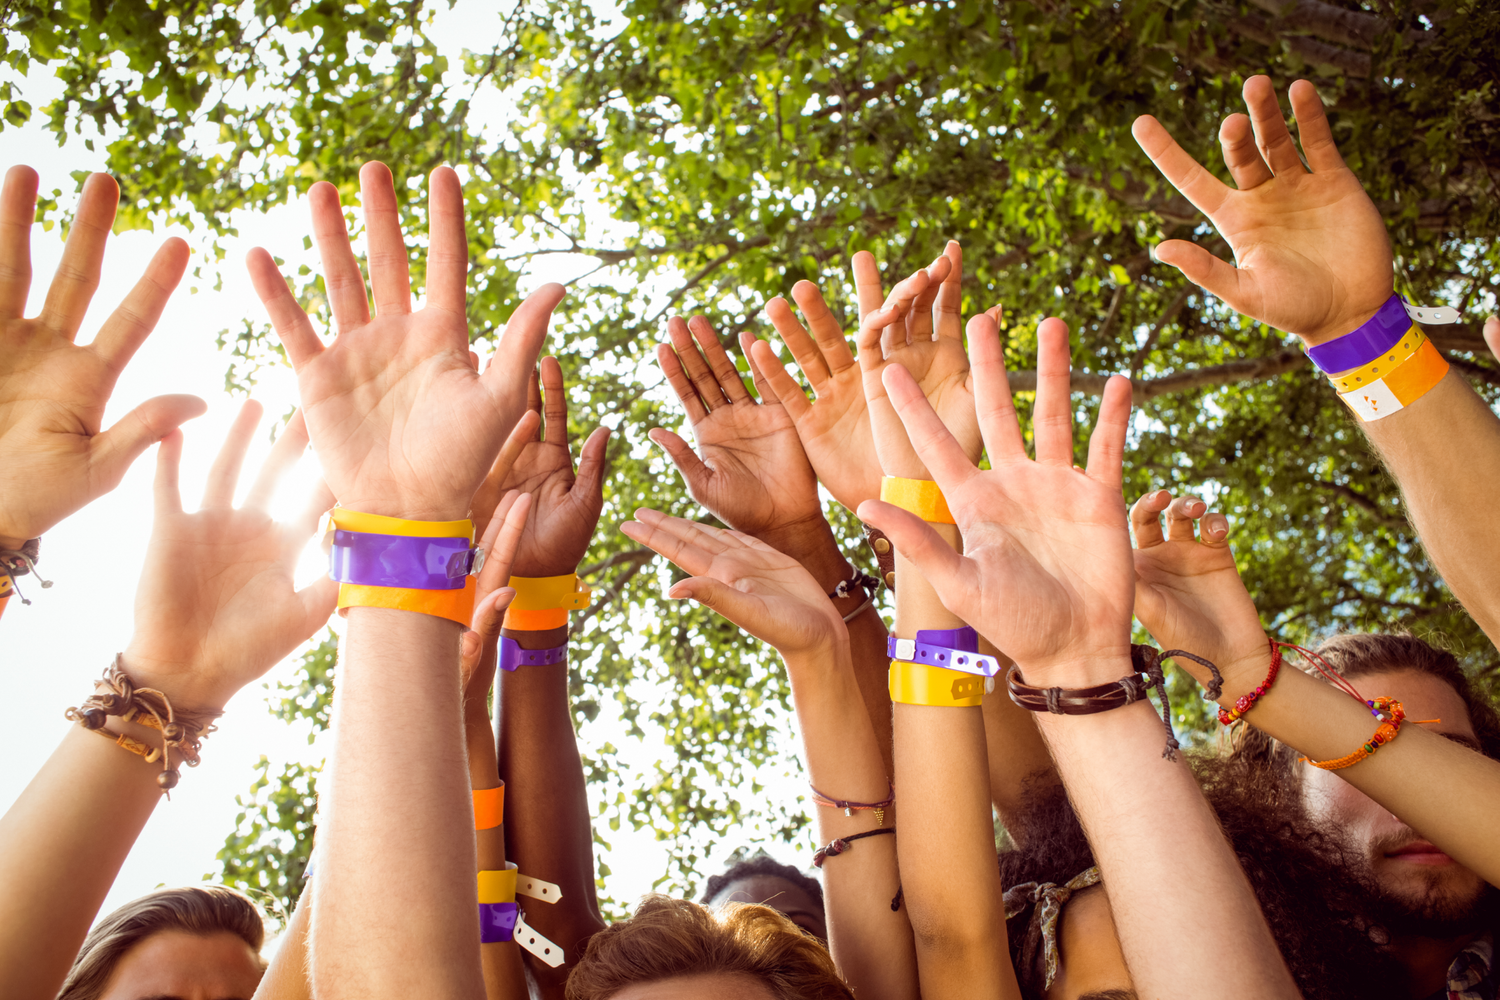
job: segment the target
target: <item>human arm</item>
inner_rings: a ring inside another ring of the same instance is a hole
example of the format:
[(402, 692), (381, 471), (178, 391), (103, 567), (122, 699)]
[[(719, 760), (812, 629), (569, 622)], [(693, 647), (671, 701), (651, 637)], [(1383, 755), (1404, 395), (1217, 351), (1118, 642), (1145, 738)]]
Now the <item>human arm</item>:
[[(460, 184), (453, 170), (439, 167), (430, 177), (430, 231), (425, 308), (414, 313), (392, 178), (381, 164), (367, 164), (360, 174), (375, 314), (372, 320), (364, 279), (352, 252), (335, 187), (321, 182), (310, 190), (314, 230), (338, 337), (324, 346), (265, 250), (253, 250), (248, 261), (253, 281), (295, 369), (311, 437), (331, 489), (345, 508), (372, 515), (431, 521), (462, 520), (505, 437), (525, 408), (525, 381), (562, 289), (552, 284), (533, 293), (513, 314), (497, 347), (497, 361), (481, 376), (469, 358), (465, 308), (467, 249)], [(446, 618), (387, 607), (349, 607), (341, 658), (328, 782), (320, 802), (320, 859), (313, 878), (313, 987), (318, 997), (483, 996), (474, 891), (476, 857), (459, 679), (461, 624)], [(392, 720), (399, 720), (404, 738), (392, 739)]]
[[(891, 761), (891, 708), (885, 681), (887, 631), (880, 615), (867, 605), (877, 594), (864, 583), (847, 584), (855, 575), (824, 516), (813, 470), (792, 419), (752, 359), (750, 365), (761, 399), (753, 399), (711, 325), (701, 316), (687, 323), (675, 317), (668, 326), (671, 343), (658, 346), (658, 363), (685, 410), (698, 450), (664, 428), (651, 431), (651, 438), (665, 449), (682, 476), (691, 496), (726, 524), (797, 560), (830, 596), (844, 583), (846, 596), (833, 596), (833, 606), (846, 617), (855, 676), (888, 769)], [(879, 478), (873, 451), (843, 454), (835, 467), (853, 476), (861, 461), (868, 461)], [(754, 357), (753, 339), (747, 331), (740, 342), (748, 357)]]
[[(1173, 499), (1166, 491), (1155, 491), (1138, 501), (1131, 514), (1136, 537), (1137, 614), (1163, 648), (1185, 648), (1219, 665), (1224, 680), (1220, 706), (1229, 709), (1264, 682), (1272, 659), (1268, 639), (1231, 555), (1228, 519), (1191, 495)], [(1491, 883), (1500, 883), (1500, 860), (1495, 857), (1492, 832), (1500, 821), (1500, 763), (1411, 721), (1401, 727), (1397, 738), (1370, 757), (1336, 774), (1375, 800), (1446, 853)], [(1267, 690), (1256, 698), (1244, 721), (1316, 761), (1339, 759), (1367, 742), (1379, 724), (1367, 707), (1334, 687), (1285, 664)], [(1200, 666), (1184, 659), (1180, 664), (1203, 683), (1208, 679)], [(1387, 692), (1372, 690), (1360, 692), (1373, 699)], [(1166, 531), (1158, 518), (1166, 513)], [(1462, 720), (1448, 719), (1455, 728)]]
[[(899, 868), (914, 936), (922, 996), (934, 1000), (946, 997), (1016, 997), (1020, 992), (1008, 956), (1001, 888), (995, 854), (984, 721), (980, 703), (939, 704), (895, 693), (899, 666), (891, 665), (896, 776), (901, 808), (897, 818)], [(890, 477), (926, 480), (932, 478), (893, 408), (882, 377), (888, 370), (914, 377), (900, 362), (908, 360), (925, 380), (915, 391), (931, 390), (943, 406), (943, 419), (969, 434), (971, 458), (978, 458), (979, 443), (970, 375), (956, 309), (933, 322), (928, 312), (942, 283), (956, 272), (954, 257), (943, 256), (931, 268), (899, 283), (883, 305), (862, 286), (859, 360), (881, 472)], [(922, 631), (960, 629), (966, 622), (943, 605), (931, 584), (896, 545), (896, 637), (920, 640)], [(955, 550), (960, 544), (958, 529), (950, 523), (932, 526), (933, 544)], [(860, 505), (863, 514), (876, 500)]]
[[(1074, 467), (1067, 327), (1053, 318), (1038, 329), (1038, 388), (1032, 414), (1036, 461), (1029, 460), (1009, 392), (998, 331), (988, 317), (978, 317), (968, 328), (983, 442), (993, 468), (981, 472), (945, 428), (908, 375), (898, 368), (884, 374), (886, 388), (957, 521), (965, 549), (961, 556), (929, 525), (886, 503), (866, 503), (859, 513), (882, 530), (933, 585), (943, 604), (1012, 656), (1027, 684), (1076, 688), (1111, 682), (1131, 673), (1130, 623), (1133, 598), (1128, 531), (1120, 492), (1122, 455), (1129, 418), (1129, 383), (1118, 377), (1107, 383), (1085, 470)], [(1041, 715), (1037, 718), (1102, 871), (1123, 952), (1139, 996), (1195, 997), (1211, 979), (1220, 997), (1293, 997), (1297, 992), (1241, 870), (1185, 762), (1162, 759), (1162, 724), (1146, 702), (1091, 716)]]
[[(1307, 81), (1295, 82), (1289, 90), (1307, 166), (1299, 158), (1269, 78), (1257, 75), (1245, 81), (1244, 96), (1249, 114), (1228, 117), (1219, 131), (1224, 158), (1237, 187), (1226, 187), (1192, 159), (1152, 117), (1141, 117), (1133, 128), (1138, 142), (1172, 184), (1210, 219), (1235, 253), (1235, 267), (1187, 241), (1171, 240), (1156, 247), (1156, 255), (1240, 313), (1298, 335), (1309, 348), (1334, 340), (1368, 321), (1393, 293), (1392, 250), (1379, 212), (1339, 153), (1315, 87)], [(1474, 530), (1472, 511), (1500, 489), (1500, 420), (1457, 372), (1451, 369), (1432, 390), (1390, 415), (1360, 424), (1400, 486), (1418, 536), (1451, 590), (1493, 640), (1500, 640), (1500, 533)]]
[(192, 395), (167, 395), (145, 401), (104, 431), (102, 418), (117, 379), (155, 325), (185, 269), (190, 250), (182, 239), (169, 239), (153, 257), (140, 281), (87, 346), (74, 343), (98, 284), (105, 246), (119, 201), (119, 186), (106, 174), (93, 174), (86, 179), (57, 273), (38, 318), (24, 319), (31, 279), (30, 238), (39, 178), (30, 167), (14, 166), (7, 174), (0, 195), (0, 550), (14, 550), (117, 485), (134, 459), (185, 421), (204, 412), (205, 403)]
[[(673, 585), (668, 597), (694, 599), (777, 649), (786, 665), (802, 738), (804, 765), (811, 786), (846, 802), (877, 803), (888, 798), (890, 786), (873, 727), (861, 704), (842, 619), (814, 579), (794, 560), (749, 536), (643, 509), (621, 528), (630, 538), (662, 554), (692, 576)], [(827, 857), (822, 867), (830, 948), (841, 974), (857, 996), (894, 1000), (918, 996), (912, 934), (905, 907), (891, 909), (901, 883), (896, 867), (896, 844), (891, 836), (867, 836), (851, 842), (849, 851)], [(846, 810), (817, 806), (818, 838), (823, 843), (892, 825), (894, 807), (883, 815), (871, 810)]]
[[(163, 439), (158, 453), (153, 528), (135, 606), (135, 631), (120, 663), (135, 685), (162, 691), (177, 711), (212, 717), (237, 692), (295, 649), (325, 622), (333, 607), (333, 588), (324, 580), (297, 593), (291, 583), (296, 560), (327, 503), (319, 496), (295, 523), (279, 526), (265, 513), (279, 476), (303, 453), (308, 439), (300, 418), (294, 417), (274, 446), (243, 507), (234, 508), (233, 497), (243, 457), (262, 413), (258, 402), (244, 405), (211, 471), (201, 511), (184, 513), (177, 484), (183, 436), (174, 430)], [(55, 996), (127, 854), (162, 797), (163, 763), (151, 763), (76, 725), (0, 821), (0, 993), (9, 998), (47, 1000)], [(111, 716), (106, 727), (113, 733), (125, 733), (160, 752), (161, 732)], [(176, 794), (195, 795), (190, 774)], [(179, 767), (183, 758), (173, 750), (170, 763)]]
[[(499, 771), (506, 784), (507, 851), (522, 874), (557, 884), (561, 893), (557, 902), (523, 901), (526, 921), (539, 933), (562, 948), (565, 964), (555, 967), (529, 953), (522, 957), (543, 996), (560, 997), (570, 967), (580, 958), (589, 938), (604, 926), (596, 901), (592, 824), (570, 702), (566, 659), (555, 663), (526, 664), (501, 672), (495, 700), (495, 728), (488, 737), (498, 749)], [(567, 399), (562, 370), (556, 359), (548, 357), (529, 381), (528, 413), (505, 449), (519, 448), (501, 473), (504, 454), (489, 478), (505, 489), (522, 489), (534, 495), (533, 512), (521, 539), (512, 572), (527, 579), (573, 574), (587, 551), (602, 509), (608, 430), (596, 429), (583, 446), (576, 475), (569, 441)], [(505, 628), (502, 633), (524, 650), (553, 649), (567, 645), (567, 626), (540, 630)]]

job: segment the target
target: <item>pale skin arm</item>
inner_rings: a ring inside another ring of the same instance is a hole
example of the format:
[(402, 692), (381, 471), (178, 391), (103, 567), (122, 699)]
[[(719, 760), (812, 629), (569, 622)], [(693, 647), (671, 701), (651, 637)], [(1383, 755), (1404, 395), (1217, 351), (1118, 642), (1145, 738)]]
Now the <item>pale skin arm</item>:
[[(1350, 332), (1368, 320), (1393, 292), (1392, 251), (1377, 209), (1337, 151), (1321, 101), (1310, 82), (1294, 82), (1289, 94), (1308, 168), (1302, 165), (1269, 78), (1259, 75), (1246, 81), (1244, 95), (1249, 115), (1230, 115), (1220, 130), (1221, 146), (1237, 188), (1225, 186), (1195, 162), (1154, 119), (1143, 117), (1134, 124), (1135, 137), (1164, 175), (1212, 221), (1236, 254), (1236, 267), (1185, 241), (1168, 241), (1157, 248), (1157, 255), (1241, 313), (1298, 335), (1309, 348)], [(1445, 582), (1492, 640), (1500, 640), (1500, 533), (1476, 528), (1472, 512), (1500, 490), (1500, 420), (1454, 369), (1435, 388), (1409, 406), (1380, 420), (1359, 423), (1403, 492), (1413, 525)], [(1500, 332), (1500, 322), (1489, 320), (1485, 336)]]
[[(998, 330), (983, 317), (969, 325), (981, 431), (993, 469), (982, 472), (945, 427), (908, 375), (897, 368), (884, 374), (885, 384), (914, 444), (943, 491), (964, 539), (962, 557), (930, 526), (887, 504), (867, 503), (860, 515), (883, 529), (933, 584), (945, 605), (1012, 655), (1030, 685), (1076, 688), (1115, 680), (1130, 673), (1130, 623), (1133, 600), (1128, 532), (1120, 492), (1122, 455), (1129, 419), (1129, 383), (1117, 377), (1107, 385), (1085, 470), (1074, 467), (1067, 328), (1052, 318), (1038, 330), (1038, 382), (1033, 425), (1036, 461), (1029, 460), (1007, 385)], [(1046, 716), (1039, 721), (1100, 865), (1125, 957), (1139, 996), (1194, 998), (1211, 979), (1218, 997), (1294, 997), (1298, 993), (1238, 864), (1184, 761), (1163, 760), (1164, 731), (1147, 704), (1086, 717)]]
[[(369, 513), (421, 520), (463, 519), (507, 435), (525, 409), (525, 382), (562, 289), (546, 285), (518, 307), (497, 347), (497, 359), (482, 376), (470, 357), (465, 314), (467, 248), (460, 186), (455, 172), (441, 167), (431, 174), (429, 267), (425, 309), (412, 313), (410, 282), (391, 174), (381, 164), (366, 164), (360, 175), (369, 251), (370, 293), (350, 246), (336, 190), (330, 184), (316, 184), (308, 196), (338, 338), (324, 346), (264, 250), (249, 255), (250, 274), (298, 376), (309, 429), (330, 487), (345, 507)], [(311, 940), (313, 990), (318, 997), (482, 997), (484, 992), (475, 897), (476, 854), (460, 680), (460, 624), (433, 616), (381, 608), (351, 607), (342, 650), (327, 787), (320, 804), (320, 840), (327, 850), (315, 872)], [(393, 740), (393, 720), (412, 737)]]
[(283, 934), (283, 938), (254, 995), (253, 1000), (312, 1000), (312, 989), (308, 965), (308, 927), (311, 917), (311, 889), (305, 887), (296, 909)]
[[(304, 450), (308, 439), (299, 418), (283, 432), (241, 509), (232, 504), (244, 454), (262, 413), (258, 403), (246, 403), (211, 472), (201, 511), (184, 513), (176, 481), (183, 437), (175, 430), (162, 442), (158, 456), (155, 521), (136, 605), (136, 632), (123, 656), (123, 667), (137, 684), (162, 690), (178, 710), (218, 711), (235, 691), (258, 677), (316, 631), (332, 612), (334, 591), (325, 581), (296, 593), (291, 571), (326, 504), (319, 496), (295, 525), (279, 526), (264, 512), (280, 475)], [(56, 995), (100, 906), (139, 833), (163, 797), (156, 780), (163, 768), (75, 725), (0, 822), (0, 995), (48, 1000)], [(106, 728), (159, 746), (159, 732), (111, 717)], [(78, 676), (78, 703), (90, 694), (96, 663)], [(195, 796), (192, 773), (184, 769), (177, 795)], [(214, 753), (211, 738), (202, 752)]]
[[(897, 819), (900, 872), (916, 945), (922, 996), (931, 1000), (946, 997), (1017, 997), (1020, 992), (1008, 956), (1000, 880), (996, 863), (984, 719), (981, 707), (937, 707), (897, 703), (894, 707), (895, 778), (902, 808)], [(891, 404), (883, 377), (897, 372), (920, 392), (934, 394), (945, 424), (958, 427), (975, 459), (980, 445), (970, 373), (957, 311), (957, 273), (962, 270), (956, 244), (950, 244), (950, 254), (898, 285), (884, 305), (876, 301), (868, 280), (862, 282), (859, 357), (876, 449), (885, 475), (916, 479), (931, 478)], [(896, 636), (915, 639), (918, 630), (960, 628), (965, 622), (944, 605), (929, 581), (897, 544)], [(952, 551), (960, 546), (959, 530), (950, 524), (932, 527), (934, 543)], [(934, 301), (954, 306), (950, 313), (930, 311)]]
[[(1225, 682), (1220, 704), (1228, 708), (1263, 681), (1270, 666), (1270, 651), (1261, 623), (1235, 566), (1228, 540), (1228, 519), (1191, 495), (1177, 498), (1161, 490), (1139, 500), (1131, 514), (1136, 537), (1137, 607), (1142, 622), (1162, 645), (1197, 652), (1220, 666)], [(1374, 799), (1449, 855), (1490, 882), (1500, 884), (1500, 860), (1495, 855), (1493, 833), (1500, 821), (1500, 763), (1408, 720), (1396, 739), (1359, 764), (1337, 771), (1338, 776)], [(1259, 698), (1244, 720), (1316, 761), (1341, 758), (1369, 740), (1378, 725), (1367, 708), (1336, 688), (1284, 663), (1273, 686)], [(1207, 672), (1189, 661), (1181, 662), (1203, 683)], [(1360, 692), (1371, 699), (1387, 693), (1372, 689)], [(1157, 515), (1166, 514), (1165, 534)]]
[[(884, 801), (890, 788), (872, 724), (862, 706), (843, 623), (815, 580), (794, 560), (751, 537), (642, 509), (621, 528), (628, 536), (666, 556), (692, 576), (673, 585), (668, 597), (694, 599), (777, 649), (787, 667), (802, 737), (804, 765), (811, 785), (836, 799), (866, 803)], [(911, 1000), (918, 995), (916, 956), (905, 906), (893, 912), (890, 905), (902, 883), (896, 868), (897, 844), (887, 835), (855, 840), (847, 852), (827, 858), (822, 869), (830, 949), (840, 972), (858, 996), (885, 1000)], [(858, 810), (848, 817), (838, 808), (817, 807), (818, 836), (822, 843), (879, 828), (872, 811)], [(892, 810), (885, 815), (884, 827), (893, 825)]]

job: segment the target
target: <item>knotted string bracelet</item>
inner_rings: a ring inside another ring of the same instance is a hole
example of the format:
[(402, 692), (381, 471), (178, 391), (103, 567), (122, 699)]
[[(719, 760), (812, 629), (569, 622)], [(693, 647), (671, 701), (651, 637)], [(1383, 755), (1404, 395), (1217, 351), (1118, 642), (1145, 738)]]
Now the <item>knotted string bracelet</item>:
[(1163, 758), (1174, 762), (1180, 746), (1171, 722), (1171, 710), (1161, 661), (1168, 659), (1188, 659), (1208, 669), (1212, 678), (1205, 688), (1206, 697), (1212, 700), (1222, 695), (1222, 677), (1216, 665), (1201, 657), (1183, 650), (1159, 651), (1143, 644), (1132, 644), (1131, 659), (1135, 672), (1115, 682), (1083, 689), (1043, 688), (1027, 685), (1017, 665), (1013, 665), (1007, 675), (1007, 685), (1011, 699), (1018, 705), (1030, 711), (1064, 715), (1090, 715), (1121, 708), (1140, 700), (1148, 700), (1148, 690), (1155, 688), (1161, 705), (1160, 714), (1167, 737)]
[[(202, 740), (216, 729), (214, 722), (222, 713), (192, 714), (177, 712), (165, 694), (155, 689), (136, 686), (122, 666), (122, 654), (117, 654), (99, 682), (107, 691), (94, 693), (78, 707), (68, 707), (64, 716), (89, 731), (97, 733), (151, 763), (162, 760), (164, 770), (155, 780), (167, 796), (180, 780), (180, 772), (170, 764), (170, 750), (176, 749), (190, 767), (197, 767)], [(116, 716), (127, 722), (133, 722), (160, 731), (162, 742), (160, 750), (149, 748), (143, 743), (125, 734), (117, 734), (105, 728), (108, 716)]]
[(813, 800), (818, 806), (843, 809), (846, 816), (851, 816), (854, 811), (870, 810), (874, 812), (874, 817), (877, 825), (883, 824), (886, 810), (895, 802), (894, 785), (888, 781), (888, 797), (882, 801), (870, 803), (853, 802), (833, 799), (809, 785)]

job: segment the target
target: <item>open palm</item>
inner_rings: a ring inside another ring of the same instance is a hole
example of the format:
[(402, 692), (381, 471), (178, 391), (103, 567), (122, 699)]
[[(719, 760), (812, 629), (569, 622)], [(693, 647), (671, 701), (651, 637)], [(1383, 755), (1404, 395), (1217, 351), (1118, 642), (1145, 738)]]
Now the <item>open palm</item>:
[(184, 421), (205, 411), (204, 401), (189, 395), (162, 396), (146, 401), (107, 430), (102, 430), (103, 414), (120, 373), (154, 327), (185, 268), (190, 251), (181, 239), (169, 239), (148, 265), (144, 276), (87, 346), (74, 343), (96, 288), (106, 243), (119, 201), (119, 188), (109, 176), (95, 173), (86, 181), (62, 260), (39, 317), (24, 318), (30, 284), (30, 238), (37, 191), (37, 174), (24, 166), (8, 172), (0, 201), (0, 417), (0, 548), (14, 548), (43, 532), (118, 484), (134, 459)]
[(792, 419), (774, 395), (760, 403), (751, 396), (707, 319), (696, 315), (689, 324), (676, 317), (669, 324), (670, 345), (658, 346), (658, 362), (684, 408), (697, 446), (696, 452), (674, 433), (659, 428), (650, 434), (666, 451), (683, 476), (691, 497), (735, 529), (759, 537), (797, 525), (823, 521), (816, 479)]
[[(1232, 688), (1242, 666), (1251, 675), (1263, 674), (1268, 648), (1262, 623), (1237, 569), (1227, 540), (1228, 523), (1222, 514), (1209, 513), (1202, 501), (1191, 495), (1174, 499), (1164, 489), (1145, 495), (1130, 511), (1135, 537), (1135, 614), (1162, 649), (1181, 649), (1215, 662)], [(1210, 679), (1206, 670), (1191, 661), (1181, 660), (1180, 664), (1205, 685)], [(1159, 516), (1165, 510), (1168, 528), (1164, 535)], [(1202, 532), (1195, 532), (1194, 519), (1201, 519)]]
[(765, 401), (777, 400), (790, 419), (816, 477), (836, 500), (853, 512), (862, 501), (879, 497), (881, 475), (864, 392), (862, 375), (842, 328), (815, 284), (802, 280), (793, 287), (792, 296), (808, 322), (804, 329), (785, 300), (777, 296), (767, 303), (765, 313), (791, 352), (815, 396), (809, 403), (803, 389), (779, 361), (770, 345), (745, 334), (741, 339)]
[(124, 660), (135, 683), (165, 691), (180, 710), (216, 711), (240, 688), (262, 675), (325, 624), (336, 603), (338, 584), (323, 576), (300, 592), (293, 586), (293, 574), (299, 554), (314, 531), (320, 514), (332, 505), (332, 496), (322, 487), (296, 522), (279, 525), (265, 512), (281, 475), (304, 452), (309, 438), (300, 416), (295, 416), (280, 436), (242, 507), (234, 508), (233, 498), (244, 455), (262, 414), (258, 402), (245, 404), (211, 472), (200, 511), (185, 513), (177, 484), (183, 437), (174, 431), (160, 445), (155, 491), (156, 514), (135, 608), (136, 628)]
[(296, 370), (308, 426), (328, 482), (342, 505), (369, 513), (430, 520), (462, 519), (506, 436), (524, 409), (524, 383), (562, 290), (558, 285), (543, 286), (516, 309), (499, 344), (495, 360), (481, 376), (470, 361), (466, 317), (467, 242), (458, 176), (446, 166), (431, 173), (430, 236), (426, 308), (412, 313), (409, 271), (390, 171), (374, 162), (361, 170), (361, 187), (369, 245), (370, 285), (376, 309), (372, 320), (364, 280), (349, 243), (336, 188), (324, 182), (314, 186), (309, 193), (328, 295), (340, 336), (324, 347), (265, 250), (254, 250), (248, 261), (253, 281)]
[(1293, 84), (1290, 94), (1308, 166), (1304, 167), (1288, 131), (1270, 78), (1256, 75), (1245, 82), (1244, 97), (1251, 116), (1234, 115), (1225, 120), (1220, 135), (1225, 161), (1239, 189), (1227, 187), (1188, 155), (1153, 117), (1143, 115), (1132, 128), (1136, 139), (1167, 179), (1205, 215), (1229, 244), (1236, 258), (1233, 267), (1192, 243), (1173, 239), (1156, 247), (1156, 255), (1242, 314), (1303, 337), (1312, 345), (1347, 333), (1372, 316), (1393, 292), (1392, 252), (1380, 214), (1338, 152), (1317, 91), (1305, 80)]
[(816, 581), (797, 561), (744, 533), (721, 529), (643, 508), (636, 512), (636, 520), (622, 525), (623, 534), (661, 554), (692, 576), (673, 584), (668, 597), (690, 598), (718, 612), (734, 624), (788, 656), (830, 650), (837, 641), (847, 641), (847, 628)]
[(981, 472), (925, 399), (920, 386), (897, 365), (884, 373), (884, 385), (914, 447), (926, 460), (953, 513), (964, 542), (962, 556), (916, 516), (881, 501), (864, 504), (860, 516), (882, 530), (934, 587), (943, 604), (1013, 658), (1033, 684), (1075, 686), (1099, 680), (1088, 673), (1095, 664), (1116, 664), (1129, 657), (1132, 592), (1131, 557), (1124, 504), (1120, 494), (1123, 449), (1130, 408), (1129, 382), (1119, 377), (1108, 382), (1091, 443), (1087, 470), (1074, 469), (1066, 325), (1049, 318), (1038, 331), (1038, 387), (1034, 412), (1035, 462), (1028, 458), (1009, 393), (997, 327), (985, 316), (970, 323), (970, 346), (981, 407), (978, 418), (993, 469)]

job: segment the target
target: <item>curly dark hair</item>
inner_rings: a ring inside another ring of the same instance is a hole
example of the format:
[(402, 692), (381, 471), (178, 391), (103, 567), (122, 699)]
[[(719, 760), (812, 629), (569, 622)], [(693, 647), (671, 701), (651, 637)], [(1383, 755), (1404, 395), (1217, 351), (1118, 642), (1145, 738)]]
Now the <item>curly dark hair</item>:
[(823, 889), (819, 881), (806, 875), (795, 867), (781, 863), (762, 851), (734, 864), (722, 873), (709, 877), (699, 902), (708, 903), (720, 894), (726, 886), (743, 878), (759, 876), (772, 876), (781, 878), (801, 888), (816, 900), (821, 908), (824, 904)]
[[(1208, 780), (1205, 791), (1244, 870), (1271, 929), (1303, 996), (1309, 1000), (1375, 1000), (1406, 995), (1393, 985), (1405, 982), (1399, 971), (1349, 920), (1350, 909), (1342, 905), (1355, 891), (1316, 846), (1282, 834), (1285, 822), (1266, 816), (1260, 804), (1228, 781)], [(1095, 864), (1091, 848), (1061, 785), (1028, 785), (1024, 815), (1024, 847), (999, 854), (1000, 877), (1004, 888), (1032, 881), (1063, 884)], [(1030, 908), (1007, 921), (1008, 943), (1023, 999), (1041, 1000), (1045, 991), (1042, 939), (1031, 923)], [(1215, 762), (1200, 762), (1210, 773)], [(1180, 877), (1193, 878), (1194, 873), (1183, 871)]]

